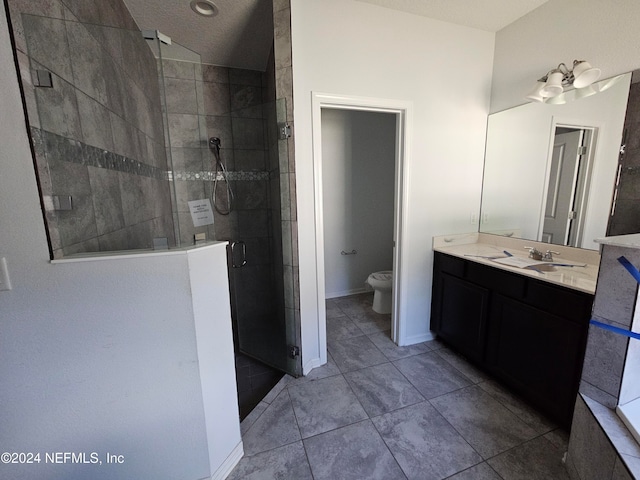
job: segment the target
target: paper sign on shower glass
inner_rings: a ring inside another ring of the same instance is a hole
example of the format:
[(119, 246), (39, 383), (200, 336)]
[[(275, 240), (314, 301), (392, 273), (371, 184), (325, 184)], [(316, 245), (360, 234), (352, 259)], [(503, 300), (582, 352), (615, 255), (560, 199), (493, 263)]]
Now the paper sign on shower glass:
[(200, 200), (188, 201), (190, 211), (194, 226), (197, 227), (214, 224), (214, 216), (210, 201), (209, 199)]

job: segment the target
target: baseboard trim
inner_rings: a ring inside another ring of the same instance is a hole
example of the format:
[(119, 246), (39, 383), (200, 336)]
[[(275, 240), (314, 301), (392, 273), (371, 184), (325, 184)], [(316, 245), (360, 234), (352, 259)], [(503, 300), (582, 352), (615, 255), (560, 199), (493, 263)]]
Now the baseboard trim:
[(364, 288), (359, 288), (357, 289), (353, 289), (339, 292), (327, 293), (325, 295), (326, 299), (330, 299), (342, 297), (359, 294), (363, 293), (372, 292), (373, 290), (369, 288), (370, 289)]
[(243, 444), (241, 440), (238, 444), (211, 477), (211, 480), (223, 480), (227, 478), (227, 477), (240, 461), (244, 455)]
[(311, 370), (320, 366), (323, 365), (320, 358), (314, 358), (309, 361), (305, 364), (303, 366), (303, 375), (308, 375)]
[(429, 332), (422, 334), (416, 335), (402, 339), (400, 346), (407, 346), (424, 342), (434, 340), (436, 337), (434, 332), (429, 331)]

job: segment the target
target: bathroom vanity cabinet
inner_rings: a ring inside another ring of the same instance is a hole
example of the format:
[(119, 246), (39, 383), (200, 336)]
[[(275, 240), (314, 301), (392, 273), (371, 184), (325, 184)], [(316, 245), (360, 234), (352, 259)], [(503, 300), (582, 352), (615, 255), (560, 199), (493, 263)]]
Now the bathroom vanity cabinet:
[(496, 377), (561, 425), (566, 426), (570, 424), (581, 372), (593, 299), (594, 295), (436, 251), (434, 265), (431, 329), (451, 347)]

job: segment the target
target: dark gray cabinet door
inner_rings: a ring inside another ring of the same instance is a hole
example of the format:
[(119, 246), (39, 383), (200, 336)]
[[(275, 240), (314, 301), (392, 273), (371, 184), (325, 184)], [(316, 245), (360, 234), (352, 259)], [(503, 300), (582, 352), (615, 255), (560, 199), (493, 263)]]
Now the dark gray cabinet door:
[(482, 361), (484, 356), (484, 349), (485, 329), (488, 311), (489, 293), (487, 289), (445, 273), (441, 273), (438, 277), (439, 284), (439, 312), (436, 330), (442, 338), (469, 358), (478, 361)]
[(553, 314), (500, 295), (493, 296), (488, 331), (486, 363), (490, 370), (541, 409), (557, 420), (563, 423), (570, 418), (577, 390), (583, 355), (582, 333), (584, 329), (580, 325)]

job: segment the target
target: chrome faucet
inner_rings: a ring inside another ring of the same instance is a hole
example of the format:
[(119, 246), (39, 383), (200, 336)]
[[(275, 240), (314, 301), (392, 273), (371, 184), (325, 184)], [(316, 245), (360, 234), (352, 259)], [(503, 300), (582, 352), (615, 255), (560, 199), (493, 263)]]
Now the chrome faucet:
[(529, 257), (535, 260), (553, 262), (553, 254), (560, 255), (560, 253), (555, 251), (547, 250), (544, 254), (540, 251), (534, 247), (530, 247), (526, 246), (524, 248), (529, 250)]
[(542, 260), (543, 258), (543, 253), (535, 248), (536, 247), (531, 247), (525, 246), (524, 248), (529, 250), (529, 258), (531, 258), (535, 260)]

